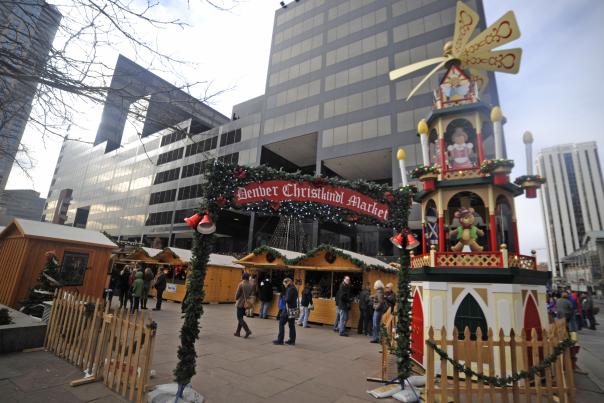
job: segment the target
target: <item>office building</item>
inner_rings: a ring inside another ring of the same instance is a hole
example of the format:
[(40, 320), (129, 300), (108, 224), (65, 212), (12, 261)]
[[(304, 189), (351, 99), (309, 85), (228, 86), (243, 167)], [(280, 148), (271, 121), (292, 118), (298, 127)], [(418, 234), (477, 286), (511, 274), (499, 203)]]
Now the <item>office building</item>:
[(19, 218), (36, 221), (40, 221), (45, 202), (45, 198), (40, 198), (40, 193), (30, 189), (13, 189), (9, 190), (0, 191), (0, 225), (5, 226), (9, 224), (13, 218)]
[(566, 281), (574, 290), (594, 292), (601, 296), (604, 289), (604, 231), (594, 231), (586, 235), (581, 248), (560, 260), (563, 267), (564, 277)]
[[(453, 37), (456, 0), (300, 0), (276, 11), (264, 94), (233, 107), (233, 120), (203, 131), (185, 120), (181, 127), (188, 135), (175, 135), (171, 127), (128, 143), (123, 136), (120, 144), (110, 136), (98, 138), (99, 144), (91, 149), (84, 144), (67, 144), (61, 154), (46, 213), (49, 220), (56, 208), (60, 190), (73, 189), (66, 222), (73, 225), (78, 209), (89, 209), (86, 228), (93, 227), (127, 239), (148, 241), (158, 238), (166, 244), (187, 248), (191, 246), (191, 231), (182, 221), (199, 203), (203, 182), (201, 171), (204, 164), (216, 158), (244, 165), (263, 164), (284, 170), (368, 180), (398, 185), (401, 181), (396, 155), (397, 147), (405, 146), (409, 170), (421, 162), (421, 153), (416, 131), (417, 122), (430, 113), (433, 99), (432, 91), (438, 87), (439, 77), (435, 77), (409, 101), (404, 100), (426, 71), (420, 71), (394, 83), (389, 80), (388, 72), (398, 67), (442, 55), (444, 43)], [(371, 255), (393, 255), (392, 245), (387, 240), (390, 234), (374, 227), (337, 225), (327, 223), (305, 222), (302, 226), (312, 246), (325, 243)], [(226, 253), (242, 253), (267, 242), (277, 226), (278, 218), (226, 211), (219, 218), (217, 250)], [(65, 180), (75, 163), (94, 165), (86, 176), (72, 181)], [(117, 199), (132, 200), (125, 211), (111, 203), (97, 201), (106, 191), (115, 194)], [(482, 99), (488, 103), (498, 104), (495, 82), (492, 74)], [(467, 2), (481, 17), (479, 29), (486, 27), (482, 2), (472, 0)], [(486, 156), (493, 155), (492, 136), (485, 132)], [(411, 217), (419, 228), (419, 211), (414, 210)]]
[(537, 173), (545, 177), (546, 182), (540, 193), (540, 199), (547, 237), (549, 258), (549, 265), (555, 277), (565, 277), (561, 260), (580, 248), (583, 243), (586, 234), (604, 229), (604, 190), (601, 167), (596, 142), (560, 145), (541, 150), (537, 158)]
[[(12, 78), (15, 74), (26, 76), (30, 75), (37, 76), (36, 72), (45, 64), (57, 29), (62, 16), (55, 7), (42, 0), (31, 0), (26, 2), (10, 1), (0, 3), (0, 48), (1, 52), (0, 83), (0, 190), (4, 190), (14, 162), (30, 113), (37, 83), (33, 81)], [(11, 70), (10, 74), (2, 73)]]

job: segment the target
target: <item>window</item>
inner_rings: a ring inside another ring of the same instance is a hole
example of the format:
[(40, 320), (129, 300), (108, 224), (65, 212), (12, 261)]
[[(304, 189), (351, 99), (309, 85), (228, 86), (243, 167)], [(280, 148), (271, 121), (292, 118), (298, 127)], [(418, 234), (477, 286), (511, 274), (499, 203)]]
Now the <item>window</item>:
[(151, 213), (147, 219), (146, 223), (145, 224), (146, 226), (161, 225), (171, 224), (172, 215), (172, 211), (164, 211), (166, 212)]
[(180, 188), (178, 194), (178, 200), (184, 200), (202, 197), (203, 192), (203, 188), (201, 184), (195, 184), (197, 185), (193, 185)]
[(149, 205), (159, 204), (169, 202), (171, 202), (175, 200), (176, 193), (176, 189), (172, 189), (168, 190), (159, 192), (151, 193), (150, 198)]
[(182, 210), (177, 210), (175, 211), (174, 222), (176, 224), (184, 223), (184, 219), (193, 215), (194, 211), (194, 209), (180, 209)]
[(221, 163), (226, 164), (232, 164), (234, 165), (238, 163), (238, 160), (239, 154), (237, 151), (236, 153), (228, 154), (223, 156), (218, 159)]
[(157, 164), (158, 166), (178, 159), (182, 158), (184, 149), (182, 147), (177, 149), (166, 152), (159, 155), (158, 158)]
[(220, 147), (236, 143), (241, 141), (241, 129), (236, 129), (222, 134), (220, 140)]
[(217, 146), (218, 137), (216, 136), (211, 138), (207, 139), (191, 144), (186, 147), (185, 157), (186, 157), (200, 153), (209, 151), (213, 149)]
[(177, 180), (180, 174), (180, 167), (169, 170), (157, 173), (153, 184), (159, 184), (175, 180)]
[(89, 255), (86, 253), (82, 253), (68, 252), (66, 251), (63, 256), (63, 260), (60, 271), (60, 281), (67, 286), (78, 286), (83, 284), (84, 280), (85, 272), (87, 268)]
[(207, 166), (214, 164), (214, 159), (209, 159), (211, 160), (197, 162), (195, 163), (184, 166), (182, 170), (182, 174), (181, 178), (185, 178), (202, 174)]
[(175, 131), (175, 132), (165, 135), (161, 138), (161, 147), (175, 142), (183, 139), (186, 137), (186, 133), (183, 131)]
[(484, 314), (480, 306), (471, 294), (467, 294), (459, 306), (454, 321), (454, 325), (458, 332), (458, 340), (464, 340), (464, 331), (467, 326), (471, 333), (470, 340), (476, 340), (476, 332), (479, 327), (481, 329), (483, 340), (486, 340), (488, 335), (487, 330), (487, 322)]

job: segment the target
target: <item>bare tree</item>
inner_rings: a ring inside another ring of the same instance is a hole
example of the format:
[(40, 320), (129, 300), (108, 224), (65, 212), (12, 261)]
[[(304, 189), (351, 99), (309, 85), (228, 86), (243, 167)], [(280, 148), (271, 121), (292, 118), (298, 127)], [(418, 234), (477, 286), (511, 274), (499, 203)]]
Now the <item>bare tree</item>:
[[(192, 95), (195, 100), (207, 101), (221, 91), (213, 92), (206, 81), (190, 82), (178, 74), (178, 70), (189, 62), (172, 56), (170, 52), (159, 48), (152, 33), (173, 29), (185, 29), (189, 26), (185, 21), (162, 14), (162, 0), (74, 0), (54, 1), (54, 6), (42, 0), (0, 0), (0, 159), (10, 160), (10, 166), (15, 162), (25, 173), (32, 165), (27, 149), (19, 145), (26, 121), (30, 129), (39, 133), (41, 143), (51, 136), (66, 137), (67, 127), (78, 127), (77, 116), (83, 105), (104, 103), (108, 95), (114, 67), (106, 63), (107, 56), (118, 48), (136, 56), (137, 62), (143, 61), (147, 68), (168, 74), (176, 79), (176, 87)], [(219, 10), (228, 10), (236, 6), (238, 0), (197, 0)], [(127, 92), (121, 94), (113, 88), (114, 96), (133, 97)], [(128, 118), (135, 121), (141, 118), (142, 114), (134, 113)], [(17, 147), (21, 156), (14, 161)], [(0, 178), (0, 188), (8, 178)], [(169, 7), (178, 7), (172, 1)], [(139, 100), (129, 99), (131, 103)]]

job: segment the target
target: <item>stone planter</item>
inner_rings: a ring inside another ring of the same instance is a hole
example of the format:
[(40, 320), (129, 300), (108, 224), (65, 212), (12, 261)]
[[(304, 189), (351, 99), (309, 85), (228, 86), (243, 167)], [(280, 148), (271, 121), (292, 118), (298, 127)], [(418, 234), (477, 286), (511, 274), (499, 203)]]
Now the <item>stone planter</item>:
[(25, 349), (43, 347), (47, 325), (40, 320), (0, 304), (0, 308), (7, 308), (14, 323), (0, 326), (0, 354), (21, 351)]
[[(171, 403), (175, 402), (175, 397), (178, 390), (178, 384), (174, 383), (166, 384), (159, 385), (149, 392), (147, 396), (147, 401), (150, 403)], [(204, 403), (204, 397), (189, 386), (184, 389), (183, 396), (177, 400), (180, 403)]]

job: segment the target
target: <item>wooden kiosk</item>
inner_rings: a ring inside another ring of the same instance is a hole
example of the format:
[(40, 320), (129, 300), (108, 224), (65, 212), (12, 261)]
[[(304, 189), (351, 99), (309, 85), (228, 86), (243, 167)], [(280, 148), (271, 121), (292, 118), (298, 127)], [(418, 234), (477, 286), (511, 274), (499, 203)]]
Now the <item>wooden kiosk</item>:
[(65, 289), (100, 298), (103, 292), (110, 258), (113, 250), (118, 247), (101, 232), (48, 223), (15, 218), (0, 234), (0, 297), (0, 303), (14, 307), (27, 296), (29, 289), (35, 285), (38, 277), (46, 261), (45, 252), (54, 251), (60, 263), (59, 273)]
[[(291, 277), (301, 294), (305, 286), (312, 286), (314, 308), (309, 318), (311, 322), (325, 324), (333, 324), (336, 314), (335, 296), (339, 286), (345, 276), (350, 276), (353, 294), (355, 298), (365, 284), (373, 294), (373, 284), (378, 278), (386, 284), (392, 282), (396, 288), (398, 270), (377, 259), (327, 245), (321, 245), (305, 254), (266, 247), (259, 248), (237, 262), (243, 265), (256, 275), (259, 282), (268, 275), (273, 285), (275, 294), (273, 298), (273, 303), (269, 309), (269, 315), (274, 316), (278, 313), (278, 301), (281, 283), (284, 277)], [(354, 299), (347, 324), (355, 329), (359, 318), (358, 302)], [(259, 312), (260, 304), (258, 300), (255, 309), (255, 313)]]
[[(234, 298), (237, 285), (241, 281), (241, 277), (243, 266), (233, 263), (234, 259), (232, 256), (217, 254), (211, 254), (208, 264), (208, 268), (204, 284), (205, 295), (204, 302), (209, 303), (216, 303), (235, 302)], [(169, 270), (167, 277), (167, 286), (163, 296), (164, 299), (178, 302), (182, 302), (186, 293), (186, 277), (191, 264), (192, 252), (189, 250), (172, 247), (167, 247), (152, 258)], [(150, 294), (155, 296), (155, 290), (153, 289)]]

